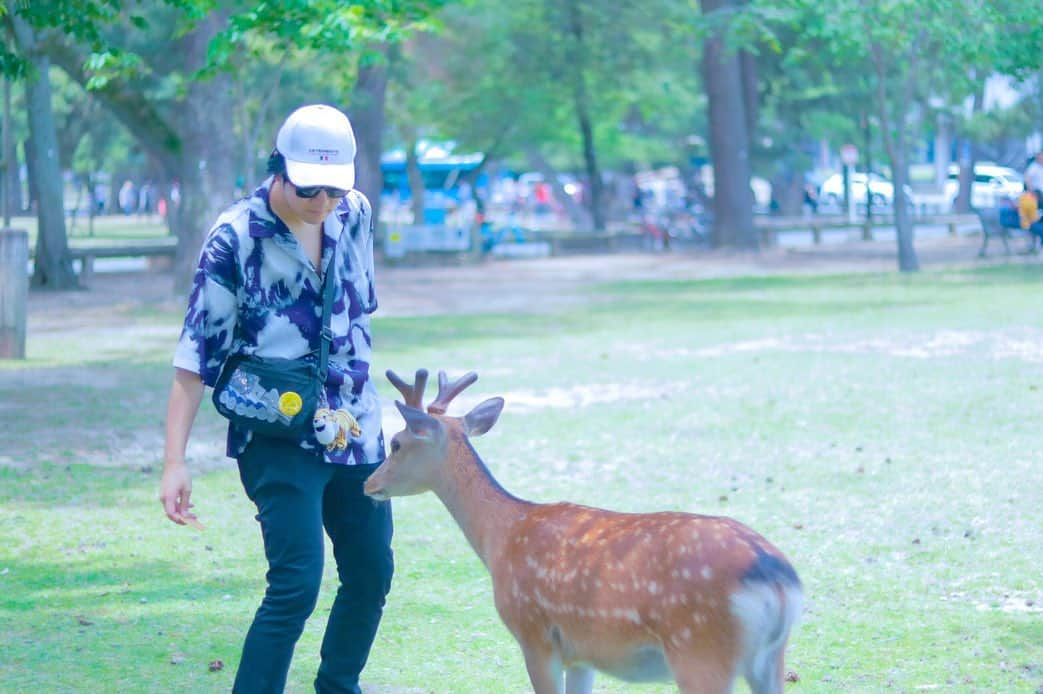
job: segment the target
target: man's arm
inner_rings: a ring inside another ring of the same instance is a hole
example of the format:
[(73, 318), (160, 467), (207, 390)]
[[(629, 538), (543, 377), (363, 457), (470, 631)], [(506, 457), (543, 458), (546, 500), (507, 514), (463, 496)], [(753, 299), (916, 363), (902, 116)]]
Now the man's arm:
[(188, 519), (194, 519), (196, 515), (190, 512), (191, 476), (184, 461), (189, 435), (203, 396), (204, 385), (199, 375), (185, 369), (176, 368), (168, 402), (165, 432), (164, 465), (160, 488), (160, 499), (168, 519), (183, 526)]

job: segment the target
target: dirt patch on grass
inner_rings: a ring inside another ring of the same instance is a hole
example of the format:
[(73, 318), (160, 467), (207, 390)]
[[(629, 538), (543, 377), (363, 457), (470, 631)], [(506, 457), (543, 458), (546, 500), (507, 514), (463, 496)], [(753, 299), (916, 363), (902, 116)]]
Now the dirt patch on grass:
[[(772, 249), (756, 254), (713, 252), (633, 253), (508, 260), (494, 259), (464, 264), (411, 267), (379, 265), (377, 277), (381, 316), (406, 316), (545, 312), (582, 306), (593, 299), (592, 287), (598, 283), (622, 280), (692, 279), (785, 274), (823, 274), (895, 271), (894, 244), (880, 242), (837, 245), (796, 250)], [(151, 349), (153, 353), (176, 341), (177, 327), (168, 316), (182, 313), (186, 299), (175, 295), (171, 273), (96, 273), (86, 291), (29, 293), (29, 334), (97, 356), (126, 354), (128, 350)], [(123, 439), (107, 432), (90, 432), (89, 443), (74, 451), (78, 460), (100, 466), (128, 464), (146, 467), (158, 464), (161, 447), (161, 430), (150, 428)], [(108, 391), (120, 385), (119, 376), (106, 369), (84, 369), (71, 365), (0, 369), (0, 386), (18, 392), (74, 384)], [(976, 238), (948, 238), (919, 242), (918, 253), (922, 267), (964, 267), (997, 262), (1039, 262), (1034, 258), (996, 256), (984, 262), (976, 258)], [(975, 335), (938, 336), (936, 345), (860, 345), (863, 350), (928, 349), (933, 352), (987, 347), (991, 352), (1026, 351), (1026, 343), (1035, 344), (1038, 334), (1010, 335), (1000, 344)], [(226, 465), (218, 423), (199, 422), (208, 429), (205, 436), (195, 435), (189, 457), (203, 468)], [(513, 392), (512, 399), (530, 408), (573, 407), (596, 399), (592, 393), (580, 390), (541, 393)], [(21, 467), (30, 459), (31, 442), (14, 440), (0, 455), (0, 466)], [(818, 345), (812, 335), (798, 344), (770, 344), (770, 349), (838, 349), (827, 340)], [(154, 393), (141, 409), (161, 414), (166, 393)], [(643, 393), (623, 393), (617, 388), (600, 389), (598, 399), (624, 399)], [(765, 345), (737, 344), (720, 346), (720, 350), (760, 350)], [(0, 406), (1, 417), (14, 418), (13, 409)]]
[[(588, 288), (596, 283), (619, 280), (689, 279), (784, 274), (818, 274), (895, 271), (895, 248), (892, 242), (862, 242), (796, 249), (770, 249), (754, 254), (718, 251), (584, 255), (523, 259), (489, 259), (473, 263), (428, 265), (422, 267), (382, 266), (377, 268), (379, 315), (396, 316), (496, 312), (501, 313), (551, 311), (588, 301)], [(186, 300), (173, 294), (173, 277), (168, 273), (142, 273), (95, 274), (87, 291), (30, 293), (29, 327), (31, 331), (62, 331), (81, 327), (106, 329), (134, 324), (136, 314), (143, 306), (164, 310), (181, 310)], [(979, 241), (974, 236), (924, 240), (916, 244), (921, 267), (962, 267), (1007, 262), (1038, 262), (1037, 258), (995, 255), (985, 260), (975, 257)]]

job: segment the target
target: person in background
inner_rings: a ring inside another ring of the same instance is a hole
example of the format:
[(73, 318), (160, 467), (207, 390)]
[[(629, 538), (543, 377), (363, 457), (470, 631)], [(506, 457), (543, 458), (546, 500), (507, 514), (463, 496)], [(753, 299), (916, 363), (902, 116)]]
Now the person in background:
[(1043, 200), (1043, 151), (1039, 151), (1028, 165), (1024, 173), (1024, 180), (1030, 190), (1036, 193), (1038, 200)]
[(117, 194), (117, 201), (120, 209), (124, 215), (130, 215), (135, 209), (137, 205), (137, 194), (132, 181), (128, 179), (124, 181)]
[(361, 692), (358, 681), (376, 634), (393, 574), (391, 506), (363, 495), (363, 482), (385, 458), (380, 402), (369, 375), (371, 351), (370, 315), (376, 308), (370, 202), (354, 188), (356, 144), (349, 118), (332, 106), (312, 105), (295, 110), (280, 127), (268, 165), (269, 176), (254, 192), (222, 212), (204, 241), (181, 337), (174, 356), (175, 375), (168, 404), (160, 500), (169, 519), (178, 524), (198, 524), (191, 505), (192, 482), (184, 457), (190, 432), (206, 386), (213, 386), (229, 358), (240, 353), (271, 359), (298, 359), (319, 350), (322, 334), (322, 286), (333, 282), (330, 355), (323, 396), (330, 410), (348, 410), (362, 431), (325, 446), (310, 435), (300, 441), (266, 437), (229, 425), (226, 454), (236, 459), (245, 493), (255, 505), (268, 566), (266, 592), (247, 634), (233, 688), (236, 694), (282, 693), (296, 642), (315, 606), (323, 576), (324, 530), (331, 540), (339, 583), (325, 630), (314, 688), (319, 693)]
[(1021, 228), (1030, 234), (1029, 242), (1031, 246), (1026, 252), (1033, 253), (1038, 252), (1035, 240), (1040, 239), (1041, 246), (1043, 246), (1043, 222), (1040, 217), (1039, 195), (1031, 189), (1031, 185), (1027, 179), (1024, 185), (1024, 190), (1018, 199), (1017, 204), (1018, 214)]

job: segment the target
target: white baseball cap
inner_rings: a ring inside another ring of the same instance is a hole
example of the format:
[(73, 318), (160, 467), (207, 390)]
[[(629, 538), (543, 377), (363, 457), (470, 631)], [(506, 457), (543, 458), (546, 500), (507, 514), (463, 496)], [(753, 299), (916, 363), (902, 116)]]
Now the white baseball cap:
[(276, 139), (276, 150), (285, 158), (287, 178), (297, 187), (325, 186), (348, 190), (354, 188), (355, 176), (354, 159), (357, 147), (352, 127), (347, 116), (335, 107), (318, 104), (300, 107), (291, 114), (279, 129)]

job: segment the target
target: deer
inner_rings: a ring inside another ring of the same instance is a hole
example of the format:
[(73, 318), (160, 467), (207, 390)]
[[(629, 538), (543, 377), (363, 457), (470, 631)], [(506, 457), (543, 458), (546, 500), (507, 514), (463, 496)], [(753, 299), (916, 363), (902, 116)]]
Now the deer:
[(537, 503), (514, 496), (498, 483), (469, 441), (493, 428), (506, 403), (500, 396), (484, 400), (462, 417), (446, 415), (449, 402), (478, 379), (473, 371), (450, 383), (444, 371), (438, 373), (438, 395), (424, 410), (422, 402), (428, 374), (421, 368), (410, 385), (389, 369), (385, 375), (405, 400), (395, 403), (406, 424), (390, 441), (390, 454), (365, 482), (364, 493), (378, 501), (432, 491), (441, 500), (490, 574), (497, 613), (521, 649), (532, 688), (536, 694), (590, 694), (596, 671), (629, 682), (674, 681), (682, 693), (712, 694), (730, 692), (741, 675), (755, 694), (783, 692), (785, 648), (803, 605), (802, 584), (788, 559), (762, 536), (734, 519), (681, 512), (624, 513), (570, 503)]

